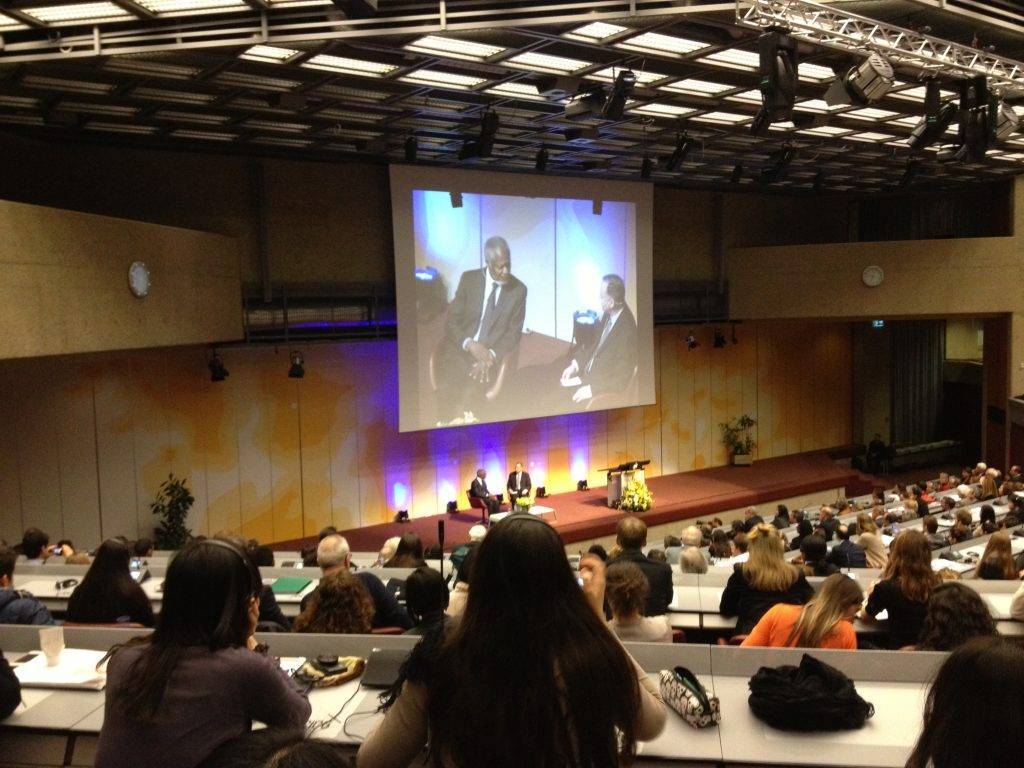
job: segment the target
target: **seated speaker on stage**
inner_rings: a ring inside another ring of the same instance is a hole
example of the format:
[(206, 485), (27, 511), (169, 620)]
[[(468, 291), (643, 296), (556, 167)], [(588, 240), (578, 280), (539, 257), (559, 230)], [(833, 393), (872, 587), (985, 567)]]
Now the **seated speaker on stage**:
[(518, 498), (530, 496), (532, 489), (531, 479), (529, 473), (524, 470), (521, 462), (517, 462), (512, 473), (508, 474), (507, 489), (510, 502), (514, 502)]
[(476, 475), (471, 484), (469, 491), (472, 506), (477, 506), (472, 503), (472, 499), (477, 499), (482, 507), (487, 510), (487, 516), (500, 512), (500, 499), (489, 492), (486, 481), (486, 470), (481, 468), (477, 470)]

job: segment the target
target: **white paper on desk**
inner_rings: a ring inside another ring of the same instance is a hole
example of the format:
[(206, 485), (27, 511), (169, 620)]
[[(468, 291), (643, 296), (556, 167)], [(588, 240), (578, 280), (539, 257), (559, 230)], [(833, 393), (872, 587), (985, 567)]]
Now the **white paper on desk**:
[(889, 548), (895, 537), (885, 534), (881, 534), (881, 540), (883, 544), (886, 548)]
[(70, 689), (101, 690), (105, 687), (105, 672), (96, 672), (96, 666), (106, 653), (103, 651), (67, 648), (62, 651), (58, 665), (52, 667), (47, 666), (45, 655), (41, 654), (17, 667), (15, 673), (23, 687), (30, 687)]
[(943, 558), (936, 558), (931, 561), (933, 571), (938, 571), (947, 568), (957, 573), (962, 573), (974, 569), (976, 564), (971, 564), (951, 561)]

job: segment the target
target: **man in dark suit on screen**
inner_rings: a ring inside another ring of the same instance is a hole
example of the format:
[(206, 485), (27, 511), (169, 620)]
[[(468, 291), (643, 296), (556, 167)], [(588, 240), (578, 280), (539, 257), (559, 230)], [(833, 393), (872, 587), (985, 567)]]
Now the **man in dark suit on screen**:
[(523, 470), (523, 466), (521, 462), (517, 462), (513, 472), (509, 475), (507, 483), (507, 489), (510, 502), (514, 503), (515, 499), (522, 497), (529, 497), (532, 489), (531, 479), (529, 473)]
[(560, 382), (561, 386), (572, 391), (571, 400), (575, 403), (585, 403), (595, 396), (608, 392), (619, 392), (625, 390), (632, 378), (637, 361), (637, 328), (634, 316), (625, 301), (625, 287), (622, 277), (610, 273), (601, 280), (600, 298), (603, 315), (595, 330), (594, 340), (578, 348), (569, 364), (562, 372)]
[(437, 354), (438, 404), (438, 426), (471, 423), (478, 419), (473, 410), (481, 408), (483, 392), (492, 381), (503, 358), (516, 348), (519, 343), (525, 317), (527, 287), (511, 274), (510, 249), (503, 237), (491, 237), (484, 244), (485, 268), (465, 271), (461, 277), (453, 300), (448, 309), (444, 337)]

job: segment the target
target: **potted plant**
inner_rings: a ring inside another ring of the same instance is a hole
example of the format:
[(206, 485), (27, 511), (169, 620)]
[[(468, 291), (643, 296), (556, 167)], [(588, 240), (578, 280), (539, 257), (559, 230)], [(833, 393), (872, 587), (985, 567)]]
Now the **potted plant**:
[(514, 502), (514, 512), (523, 513), (529, 513), (532, 506), (532, 501), (530, 497), (526, 496), (516, 498)]
[(620, 500), (619, 506), (622, 511), (637, 513), (638, 512), (645, 512), (651, 509), (653, 505), (653, 497), (646, 484), (643, 480), (637, 479), (628, 481), (622, 492), (622, 496)]
[(731, 456), (732, 464), (736, 466), (747, 466), (752, 465), (755, 442), (750, 432), (752, 427), (756, 424), (756, 420), (744, 413), (743, 415), (728, 422), (719, 424), (722, 434), (723, 441)]
[(150, 506), (151, 512), (162, 519), (155, 531), (156, 549), (175, 550), (182, 548), (193, 535), (186, 525), (187, 515), (195, 500), (184, 479), (178, 479), (171, 473), (167, 480), (162, 483), (155, 501)]

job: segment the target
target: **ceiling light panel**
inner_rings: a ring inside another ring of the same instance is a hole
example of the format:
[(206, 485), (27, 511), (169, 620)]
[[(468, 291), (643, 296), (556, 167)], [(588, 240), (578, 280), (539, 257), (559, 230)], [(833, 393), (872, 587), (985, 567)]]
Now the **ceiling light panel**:
[(134, 58), (113, 57), (104, 64), (105, 70), (134, 75), (186, 80), (193, 78), (201, 72), (200, 68)]
[[(670, 75), (644, 70), (628, 70), (633, 72), (635, 76), (637, 84), (643, 86), (666, 79)], [(614, 82), (619, 73), (627, 70), (627, 68), (619, 67), (609, 67), (588, 75), (586, 79), (592, 79), (610, 83)]]
[(215, 83), (261, 90), (281, 91), (290, 90), (299, 86), (301, 82), (297, 80), (267, 77), (234, 71), (226, 70), (217, 74), (214, 79)]
[(301, 51), (294, 49), (275, 46), (258, 44), (252, 46), (240, 55), (240, 59), (268, 63), (283, 63), (297, 56)]
[(436, 70), (422, 69), (415, 70), (400, 78), (401, 81), (414, 84), (459, 90), (469, 90), (477, 87), (487, 82), (485, 78)]
[(404, 46), (408, 50), (426, 54), (473, 61), (485, 61), (507, 50), (505, 47), (492, 45), (471, 41), (432, 35), (427, 35)]
[(735, 89), (736, 86), (728, 85), (697, 79), (687, 79), (660, 86), (659, 90), (677, 93), (702, 96), (714, 96)]
[(88, 114), (93, 114), (119, 116), (130, 116), (138, 113), (138, 108), (130, 106), (98, 103), (80, 102), (61, 100), (58, 108), (63, 111), (70, 111)]
[(0, 31), (23, 29), (28, 28), (25, 24), (4, 14), (0, 13)]
[(892, 135), (878, 132), (862, 132), (848, 136), (847, 138), (860, 141), (873, 142), (890, 141), (898, 137)]
[(601, 42), (609, 38), (629, 31), (628, 27), (618, 25), (604, 22), (593, 22), (572, 30), (563, 34), (564, 37), (587, 42)]
[(540, 94), (536, 86), (526, 83), (512, 82), (498, 84), (485, 90), (484, 92), (492, 95), (546, 102), (548, 100)]
[(384, 77), (399, 68), (397, 66), (380, 62), (320, 54), (313, 57), (301, 65), (302, 67), (340, 73), (372, 77)]
[(232, 141), (237, 138), (237, 134), (218, 132), (197, 130), (185, 129), (179, 129), (171, 132), (170, 135), (176, 138), (199, 140), (219, 141), (223, 142)]
[(150, 126), (126, 123), (113, 123), (101, 121), (91, 121), (86, 125), (86, 129), (128, 134), (143, 135), (147, 135), (155, 133), (158, 129), (154, 126)]
[(749, 90), (726, 97), (726, 101), (733, 101), (754, 104), (760, 104), (762, 100), (762, 96), (760, 90)]
[(830, 113), (835, 113), (849, 108), (849, 105), (844, 104), (836, 105), (830, 105), (822, 99), (810, 99), (796, 103), (794, 109), (821, 114)]
[(753, 52), (735, 49), (726, 49), (700, 58), (696, 60), (710, 65), (745, 71), (757, 71), (759, 67), (759, 55)]
[[(926, 88), (924, 85), (898, 91), (890, 91), (887, 96), (900, 99), (914, 101), (923, 102), (926, 94)], [(954, 92), (944, 89), (940, 89), (940, 98), (944, 100), (952, 97), (956, 95)]]
[(21, 8), (22, 13), (44, 23), (57, 26), (107, 21), (115, 21), (136, 20), (136, 16), (113, 2), (91, 2), (87, 3), (73, 3), (49, 6)]
[(798, 66), (798, 75), (799, 79), (804, 81), (821, 83), (829, 81), (835, 78), (836, 74), (831, 68), (824, 66), (808, 63), (800, 63)]
[(22, 86), (33, 88), (95, 94), (106, 94), (113, 90), (114, 85), (107, 83), (34, 75), (27, 75), (21, 81)]
[(229, 121), (229, 117), (225, 115), (202, 113), (185, 112), (173, 110), (165, 110), (161, 109), (154, 114), (155, 118), (163, 120), (185, 122), (201, 124), (223, 124)]
[(898, 116), (898, 112), (870, 107), (866, 107), (848, 111), (843, 113), (843, 117), (853, 117), (859, 119), (863, 119), (876, 121), (885, 120)]
[(572, 74), (591, 66), (593, 62), (571, 58), (535, 52), (526, 52), (506, 59), (501, 63), (512, 67), (550, 74)]
[(752, 118), (748, 115), (717, 111), (713, 111), (695, 117), (694, 120), (714, 123), (735, 125), (747, 122)]
[(693, 114), (698, 110), (673, 104), (651, 103), (632, 107), (628, 110), (633, 113), (647, 115), (672, 118), (688, 116)]
[(147, 100), (164, 101), (173, 103), (196, 104), (204, 104), (212, 102), (216, 97), (212, 94), (196, 92), (179, 91), (150, 87), (138, 87), (131, 92), (134, 97)]
[(818, 127), (797, 130), (797, 133), (814, 136), (832, 137), (845, 136), (854, 132), (848, 129), (842, 128), (835, 126), (820, 126)]
[(647, 32), (617, 43), (614, 45), (622, 49), (676, 57), (687, 55), (709, 47), (707, 43), (680, 37), (658, 33)]
[(244, 125), (249, 128), (284, 132), (299, 133), (312, 129), (309, 124), (267, 120), (251, 118), (245, 121)]
[(158, 16), (182, 16), (213, 13), (253, 10), (244, 0), (133, 0), (140, 5)]

